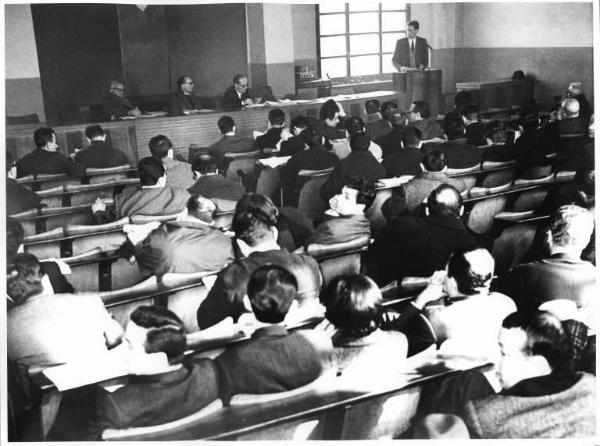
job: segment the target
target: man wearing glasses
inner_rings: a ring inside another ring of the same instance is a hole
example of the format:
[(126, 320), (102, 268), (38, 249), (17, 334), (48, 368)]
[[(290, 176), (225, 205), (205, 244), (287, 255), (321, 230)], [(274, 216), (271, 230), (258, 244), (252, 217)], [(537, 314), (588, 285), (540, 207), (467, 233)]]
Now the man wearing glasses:
[(400, 72), (404, 72), (408, 69), (418, 69), (422, 70), (428, 67), (428, 63), (429, 55), (428, 50), (429, 46), (426, 39), (417, 36), (420, 26), (418, 21), (414, 20), (407, 23), (406, 38), (398, 39), (392, 61), (395, 68)]
[(187, 115), (196, 113), (203, 108), (201, 102), (200, 98), (192, 94), (194, 83), (191, 77), (186, 75), (182, 75), (177, 80), (177, 91), (170, 96), (168, 106), (169, 116), (176, 116)]
[(242, 74), (236, 74), (233, 79), (233, 85), (226, 90), (223, 96), (223, 109), (238, 109), (246, 105), (251, 105), (260, 102), (262, 98), (252, 98), (248, 89), (248, 80), (246, 75)]
[(132, 103), (125, 95), (125, 88), (123, 83), (119, 81), (111, 81), (109, 94), (103, 98), (102, 106), (103, 112), (103, 116), (105, 120), (114, 120), (119, 118), (131, 116), (134, 117), (141, 115), (141, 111), (135, 106)]

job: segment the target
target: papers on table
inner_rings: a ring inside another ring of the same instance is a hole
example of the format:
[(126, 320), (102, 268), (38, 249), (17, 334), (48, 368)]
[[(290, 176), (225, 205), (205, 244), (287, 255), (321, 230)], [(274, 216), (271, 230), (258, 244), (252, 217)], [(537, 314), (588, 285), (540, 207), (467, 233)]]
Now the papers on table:
[(291, 157), (292, 156), (283, 156), (281, 157), (275, 157), (260, 159), (257, 161), (261, 164), (268, 167), (275, 168), (282, 165), (286, 164)]

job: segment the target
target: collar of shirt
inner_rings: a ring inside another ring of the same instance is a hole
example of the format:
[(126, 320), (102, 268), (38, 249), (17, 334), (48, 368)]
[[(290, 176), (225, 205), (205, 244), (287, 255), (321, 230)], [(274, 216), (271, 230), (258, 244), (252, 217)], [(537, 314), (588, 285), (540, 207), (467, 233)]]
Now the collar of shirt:
[(276, 324), (266, 326), (262, 327), (256, 329), (252, 336), (252, 338), (273, 336), (271, 337), (280, 337), (288, 335), (289, 333), (287, 329), (284, 326)]

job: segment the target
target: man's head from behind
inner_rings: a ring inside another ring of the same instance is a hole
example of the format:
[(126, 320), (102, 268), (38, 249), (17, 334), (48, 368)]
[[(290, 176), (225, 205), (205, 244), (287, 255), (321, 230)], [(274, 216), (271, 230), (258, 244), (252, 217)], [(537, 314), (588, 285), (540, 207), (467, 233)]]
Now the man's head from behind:
[(463, 212), (462, 199), (460, 194), (452, 185), (444, 184), (437, 187), (428, 197), (426, 211), (427, 215), (438, 217), (444, 217), (457, 219), (460, 218)]
[(150, 139), (149, 144), (149, 148), (152, 156), (158, 160), (162, 160), (166, 157), (172, 157), (173, 153), (173, 147), (172, 143), (166, 136), (162, 135), (156, 135)]
[(284, 126), (285, 120), (285, 114), (282, 109), (276, 108), (274, 109), (269, 111), (268, 118), (269, 123), (270, 127), (280, 128)]
[(444, 170), (447, 166), (444, 153), (438, 150), (433, 150), (428, 152), (423, 156), (421, 164), (422, 170), (428, 172), (440, 172)]
[(280, 266), (268, 264), (260, 267), (254, 271), (250, 277), (247, 288), (248, 295), (252, 309), (257, 320), (264, 323), (277, 324), (283, 322), (297, 294), (298, 286), (296, 278), (292, 273)]
[(263, 195), (255, 193), (248, 193), (241, 197), (236, 206), (234, 217), (232, 223), (232, 228), (237, 238), (241, 249), (250, 250), (262, 244), (276, 241), (278, 233), (276, 227), (279, 217), (279, 212), (277, 208), (269, 198)]
[(15, 256), (7, 267), (7, 294), (13, 300), (16, 305), (22, 304), (27, 298), (41, 293), (45, 289), (42, 282), (43, 276), (40, 263), (34, 255), (26, 253), (22, 253)]
[(503, 321), (499, 336), (499, 344), (501, 352), (501, 357), (498, 372), (501, 384), (504, 389), (510, 388), (524, 379), (547, 375), (554, 371), (567, 369), (571, 367), (568, 336), (564, 330), (559, 319), (551, 313), (543, 311), (536, 311), (532, 313), (513, 313), (507, 316)]
[(365, 109), (367, 114), (369, 115), (377, 113), (380, 111), (380, 104), (378, 100), (376, 99), (370, 99), (365, 102)]
[(470, 104), (463, 107), (460, 112), (462, 117), (463, 121), (467, 125), (471, 123), (474, 123), (478, 121), (479, 107), (472, 104)]
[(308, 127), (308, 121), (305, 116), (299, 115), (297, 116), (296, 116), (291, 120), (290, 127), (291, 132), (296, 136), (298, 135), (304, 130)]
[(368, 151), (371, 143), (370, 139), (365, 133), (361, 131), (354, 134), (350, 137), (350, 147), (352, 152), (364, 152)]
[(552, 216), (550, 226), (547, 232), (547, 242), (552, 254), (561, 253), (566, 253), (578, 258), (589, 242), (594, 228), (594, 219), (591, 211), (575, 205), (566, 205), (559, 208)]
[(406, 125), (407, 121), (406, 116), (400, 111), (394, 108), (389, 116), (389, 121), (391, 125), (394, 129), (404, 129)]
[(455, 115), (449, 114), (444, 118), (444, 123), (443, 127), (446, 134), (450, 140), (461, 138), (465, 135), (465, 126), (461, 118)]
[(195, 158), (192, 164), (192, 171), (195, 179), (205, 176), (216, 175), (218, 172), (218, 167), (217, 162), (213, 156), (206, 154), (202, 154)]
[(91, 125), (86, 127), (85, 132), (86, 138), (90, 141), (98, 140), (103, 141), (105, 141), (106, 137), (105, 133), (101, 126), (99, 125)]
[(560, 116), (565, 119), (575, 118), (579, 116), (580, 107), (579, 100), (572, 98), (567, 98), (561, 103)]
[(454, 295), (474, 295), (482, 293), (487, 294), (492, 281), (494, 271), (495, 261), (489, 252), (483, 248), (478, 248), (469, 250), (460, 250), (453, 253), (450, 258), (447, 267), (446, 291), (451, 298)]
[(220, 132), (224, 135), (228, 133), (235, 132), (235, 123), (233, 119), (231, 117), (227, 116), (223, 116), (218, 120), (217, 124)]
[(149, 353), (165, 353), (170, 364), (177, 364), (181, 362), (186, 348), (186, 338), (182, 322), (177, 315), (166, 308), (151, 305), (153, 306), (141, 306), (136, 308), (130, 315), (130, 322), (128, 323), (125, 335), (125, 342), (127, 342), (131, 350)]
[(408, 127), (403, 131), (401, 139), (402, 145), (406, 149), (420, 149), (422, 145), (422, 132), (418, 129), (414, 127)]
[(348, 119), (345, 124), (346, 129), (349, 135), (351, 136), (360, 132), (364, 132), (365, 128), (363, 120), (360, 117), (354, 116)]
[(53, 152), (57, 150), (58, 146), (56, 142), (56, 134), (52, 128), (40, 128), (34, 131), (33, 137), (35, 142), (36, 147), (42, 149)]
[(161, 161), (153, 157), (146, 157), (139, 161), (138, 166), (138, 173), (140, 180), (141, 186), (164, 186), (166, 183), (166, 171)]
[(454, 106), (455, 110), (459, 111), (465, 106), (471, 103), (473, 99), (471, 93), (467, 91), (460, 91), (455, 95), (454, 100)]

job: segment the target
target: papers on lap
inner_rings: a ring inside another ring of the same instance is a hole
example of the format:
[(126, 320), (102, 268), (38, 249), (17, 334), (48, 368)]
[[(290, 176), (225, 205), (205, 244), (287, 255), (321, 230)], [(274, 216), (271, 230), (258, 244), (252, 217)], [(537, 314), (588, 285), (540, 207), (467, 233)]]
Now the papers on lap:
[(259, 159), (258, 162), (263, 165), (268, 167), (275, 168), (282, 165), (286, 164), (291, 157), (292, 156), (284, 156), (280, 157), (274, 157), (262, 159)]

